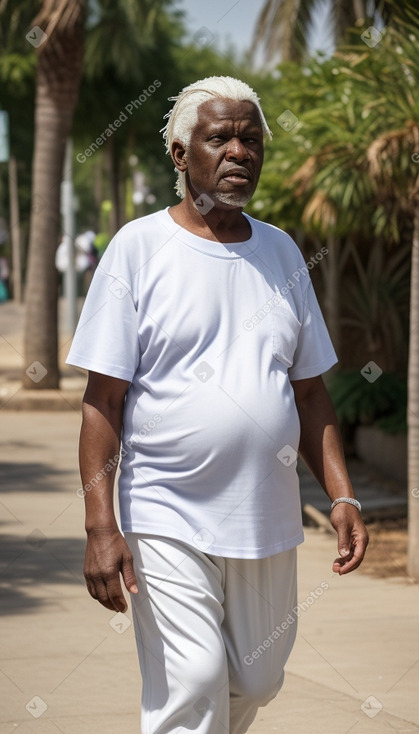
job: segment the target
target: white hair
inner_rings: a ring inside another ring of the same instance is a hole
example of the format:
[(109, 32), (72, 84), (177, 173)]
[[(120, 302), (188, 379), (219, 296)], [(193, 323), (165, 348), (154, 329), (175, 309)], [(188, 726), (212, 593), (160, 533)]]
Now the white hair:
[[(240, 80), (227, 76), (212, 76), (195, 82), (184, 88), (178, 96), (168, 98), (176, 103), (171, 111), (163, 117), (169, 121), (161, 131), (165, 141), (166, 151), (170, 154), (173, 140), (178, 139), (185, 147), (189, 144), (192, 131), (198, 120), (198, 109), (200, 105), (211, 98), (218, 97), (239, 101), (249, 101), (256, 106), (262, 126), (264, 137), (272, 138), (272, 134), (269, 128), (259, 102), (258, 96), (250, 86)], [(184, 198), (186, 191), (186, 177), (184, 172), (177, 171), (177, 179), (175, 190), (180, 198)]]

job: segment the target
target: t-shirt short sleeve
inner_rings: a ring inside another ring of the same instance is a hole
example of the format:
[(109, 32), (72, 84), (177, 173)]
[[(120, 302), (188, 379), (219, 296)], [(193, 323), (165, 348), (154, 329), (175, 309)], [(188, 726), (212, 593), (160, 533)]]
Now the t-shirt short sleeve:
[(110, 244), (94, 274), (66, 362), (72, 365), (131, 382), (140, 360), (138, 329), (138, 315), (134, 297), (133, 281), (134, 273), (130, 272), (128, 257), (122, 256), (116, 238)]
[(311, 281), (305, 294), (302, 326), (299, 333), (297, 345), (294, 355), (293, 364), (288, 370), (289, 380), (305, 379), (317, 376), (327, 371), (338, 361), (322, 314)]

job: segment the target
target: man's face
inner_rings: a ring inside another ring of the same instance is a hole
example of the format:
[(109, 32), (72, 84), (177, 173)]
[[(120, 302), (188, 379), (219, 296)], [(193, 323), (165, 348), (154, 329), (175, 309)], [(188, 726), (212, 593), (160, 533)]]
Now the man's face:
[(248, 101), (238, 101), (222, 98), (205, 101), (199, 106), (197, 123), (192, 131), (190, 142), (184, 154), (188, 184), (194, 199), (204, 193), (211, 197), (214, 203), (236, 208), (245, 206), (251, 198), (257, 185), (263, 161), (264, 146), (262, 126), (256, 106)]

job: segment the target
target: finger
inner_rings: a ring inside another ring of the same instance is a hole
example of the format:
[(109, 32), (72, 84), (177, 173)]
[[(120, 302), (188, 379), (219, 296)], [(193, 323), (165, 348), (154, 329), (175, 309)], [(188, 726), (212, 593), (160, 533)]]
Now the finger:
[(128, 606), (122, 590), (119, 573), (116, 576), (110, 577), (106, 580), (106, 590), (107, 596), (112, 606), (110, 608), (114, 609), (115, 611), (123, 613), (127, 611)]
[(333, 567), (333, 571), (339, 575), (343, 575), (348, 573), (356, 569), (361, 563), (363, 558), (357, 559), (353, 558), (349, 561), (345, 559), (339, 558), (334, 561)]
[(86, 581), (86, 587), (88, 591), (88, 592), (93, 599), (97, 600), (97, 596), (96, 591), (94, 585), (87, 581), (87, 578)]
[(338, 551), (341, 558), (345, 558), (351, 556), (351, 529), (348, 524), (340, 524), (337, 529)]
[(84, 576), (87, 589), (89, 593), (93, 599), (98, 600), (98, 596), (96, 588), (96, 583), (100, 583), (100, 579), (99, 578), (97, 579), (90, 574), (85, 571), (84, 572)]
[(122, 569), (122, 574), (125, 586), (129, 592), (134, 594), (138, 593), (138, 588), (136, 576), (134, 570), (133, 563), (133, 559), (131, 555), (123, 558)]
[(347, 566), (352, 559), (354, 554), (350, 551), (347, 555), (343, 556), (336, 557), (333, 563), (333, 571), (338, 572), (340, 573), (341, 569), (345, 566)]
[(96, 578), (93, 580), (85, 581), (90, 595), (103, 606), (109, 610), (114, 611), (114, 606), (108, 594), (105, 584), (101, 578)]
[(333, 564), (333, 571), (338, 573), (341, 575), (348, 573), (356, 569), (362, 563), (368, 542), (368, 538), (366, 537), (352, 543), (350, 552), (347, 556), (336, 558)]

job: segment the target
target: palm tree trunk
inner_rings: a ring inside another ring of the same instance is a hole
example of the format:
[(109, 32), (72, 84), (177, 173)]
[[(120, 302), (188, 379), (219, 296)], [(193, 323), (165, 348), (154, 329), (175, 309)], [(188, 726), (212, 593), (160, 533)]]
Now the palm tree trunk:
[(408, 370), (408, 408), (407, 412), (408, 430), (408, 514), (409, 518), (408, 525), (408, 574), (419, 582), (419, 203), (416, 203), (413, 238), (411, 277), (409, 359)]
[(54, 27), (47, 40), (39, 49), (36, 83), (35, 142), (33, 165), (32, 198), (29, 250), (25, 301), (26, 305), (24, 339), (24, 364), (23, 387), (33, 389), (59, 388), (57, 308), (57, 274), (55, 266), (55, 253), (58, 245), (61, 226), (60, 209), (60, 190), (66, 142), (71, 126), (82, 72), (84, 0), (71, 0), (57, 9), (68, 12), (71, 7), (73, 13), (72, 22), (56, 23), (57, 7), (53, 8), (55, 15)]
[(328, 253), (325, 259), (325, 283), (324, 314), (326, 323), (336, 352), (339, 358), (340, 352), (340, 280), (339, 257), (339, 241), (336, 235), (329, 235), (327, 239), (327, 245)]

